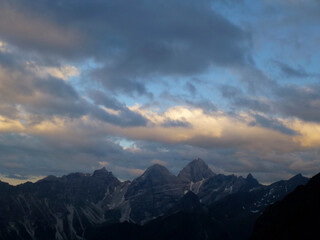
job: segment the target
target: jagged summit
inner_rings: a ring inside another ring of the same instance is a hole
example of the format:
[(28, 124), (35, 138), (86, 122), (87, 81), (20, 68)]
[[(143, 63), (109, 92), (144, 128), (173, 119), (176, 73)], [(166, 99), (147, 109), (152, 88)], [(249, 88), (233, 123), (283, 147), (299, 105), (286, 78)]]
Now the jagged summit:
[(55, 181), (59, 179), (59, 178), (53, 175), (48, 175), (48, 176), (44, 178), (37, 181), (38, 182), (51, 181)]
[(189, 163), (187, 166), (182, 169), (178, 175), (178, 178), (184, 181), (193, 182), (197, 182), (215, 175), (209, 167), (202, 159), (198, 158)]
[(147, 175), (157, 173), (161, 174), (172, 175), (168, 169), (164, 166), (159, 164), (155, 164), (153, 165), (146, 169), (146, 170), (143, 175)]
[(105, 167), (101, 167), (103, 168), (94, 171), (92, 176), (101, 176), (108, 175), (112, 172), (107, 171)]
[(252, 174), (250, 173), (249, 173), (246, 178), (248, 180), (254, 179)]
[(151, 180), (154, 182), (168, 182), (174, 179), (176, 179), (176, 176), (171, 173), (166, 167), (159, 164), (155, 164), (146, 169), (146, 170), (141, 176), (133, 180), (135, 181), (132, 182), (142, 182), (147, 180)]
[(259, 180), (255, 179), (251, 173), (249, 173), (246, 178), (246, 180), (249, 184), (250, 186), (255, 187), (262, 185), (257, 181)]
[(137, 223), (141, 223), (141, 222), (151, 218), (153, 216), (158, 216), (162, 214), (172, 207), (183, 195), (183, 187), (180, 183), (179, 179), (174, 175), (165, 167), (159, 164), (155, 164), (150, 167), (139, 177), (133, 180), (128, 189), (125, 195), (125, 198), (130, 201), (130, 219)]
[(300, 173), (296, 175), (289, 179), (290, 181), (294, 180), (307, 179), (309, 179), (305, 177)]

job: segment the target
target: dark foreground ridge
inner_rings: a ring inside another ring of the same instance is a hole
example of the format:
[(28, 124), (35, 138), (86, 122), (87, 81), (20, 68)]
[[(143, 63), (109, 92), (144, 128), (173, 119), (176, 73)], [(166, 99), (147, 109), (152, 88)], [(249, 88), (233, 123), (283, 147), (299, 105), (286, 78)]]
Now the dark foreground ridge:
[(232, 175), (215, 174), (202, 159), (197, 159), (189, 163), (176, 177), (162, 165), (154, 165), (148, 168), (143, 174), (132, 181), (121, 182), (110, 172), (104, 168), (96, 171), (92, 174), (74, 173), (61, 177), (50, 176), (35, 183), (26, 183), (14, 187), (0, 181), (0, 239), (13, 240), (36, 240), (103, 239), (196, 239), (234, 240), (248, 239), (251, 234), (255, 221), (267, 207), (281, 199), (300, 185), (306, 184), (308, 179), (300, 175), (266, 186), (262, 185), (250, 174), (245, 178)]
[(320, 173), (310, 179), (307, 185), (297, 187), (293, 192), (289, 194), (281, 201), (269, 207), (258, 219), (255, 225), (251, 240), (271, 240), (284, 239), (282, 240), (291, 239), (319, 239), (320, 235), (320, 190)]

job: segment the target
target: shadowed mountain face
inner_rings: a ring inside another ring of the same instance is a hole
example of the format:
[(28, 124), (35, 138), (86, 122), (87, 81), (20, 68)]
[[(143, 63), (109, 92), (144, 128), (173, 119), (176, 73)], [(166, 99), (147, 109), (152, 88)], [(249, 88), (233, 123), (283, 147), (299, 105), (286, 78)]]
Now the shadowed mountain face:
[(97, 240), (108, 240), (112, 239), (121, 240), (128, 240), (126, 239), (135, 240), (147, 240), (151, 239), (162, 240), (173, 240), (184, 239), (188, 240), (201, 239), (224, 240), (229, 240), (228, 234), (225, 228), (217, 221), (209, 215), (206, 207), (200, 203), (198, 196), (189, 190), (164, 216), (162, 216), (149, 222), (142, 226), (126, 222), (121, 224), (114, 224), (106, 226), (99, 226), (91, 232), (89, 238)]
[(198, 158), (189, 163), (187, 166), (182, 169), (178, 175), (178, 178), (183, 181), (186, 182), (194, 182), (192, 183), (198, 182), (202, 180), (207, 179), (214, 175), (215, 175), (205, 162), (202, 159)]
[(83, 234), (85, 228), (104, 221), (103, 216), (103, 212), (99, 203), (103, 199), (106, 194), (112, 195), (122, 183), (109, 172), (104, 169), (95, 171), (92, 175), (79, 173), (75, 173), (59, 178), (50, 176), (33, 184), (29, 183), (23, 184), (16, 187), (12, 187), (4, 186), (7, 190), (1, 191), (0, 200), (0, 239), (73, 239)]
[[(74, 173), (61, 177), (50, 176), (35, 183), (26, 183), (16, 187), (0, 182), (0, 239), (47, 239), (152, 239), (241, 239), (250, 235), (254, 221), (265, 208), (293, 190), (298, 185), (306, 183), (306, 179), (300, 175), (286, 181), (281, 181), (268, 186), (262, 186), (250, 173), (247, 178), (214, 174), (203, 160), (197, 159), (188, 164), (177, 176), (170, 173), (164, 166), (154, 165), (147, 169), (144, 174), (132, 181), (121, 182), (104, 168), (96, 171), (92, 174)], [(155, 232), (159, 233), (156, 238), (152, 237)], [(129, 238), (127, 234), (132, 233)]]
[(129, 219), (125, 219), (138, 223), (144, 222), (153, 218), (161, 215), (176, 203), (183, 195), (183, 183), (175, 176), (168, 171), (164, 166), (158, 165), (153, 165), (145, 171), (143, 175), (133, 180), (126, 193), (125, 196), (130, 208), (130, 212)]
[(220, 200), (229, 195), (239, 192), (248, 192), (263, 186), (257, 182), (252, 176), (247, 178), (239, 177), (232, 175), (227, 176), (222, 174), (218, 174), (213, 176), (202, 183), (198, 190), (198, 194), (202, 202), (206, 204), (210, 204), (216, 201)]
[[(210, 215), (213, 216), (227, 228), (230, 235), (231, 239), (244, 240), (249, 238), (253, 229), (254, 224), (256, 220), (266, 208), (277, 201), (281, 200), (285, 195), (293, 191), (297, 186), (307, 184), (308, 178), (298, 175), (286, 181), (282, 180), (268, 186), (264, 186), (246, 191), (240, 191), (234, 194), (229, 195), (209, 206)], [(249, 175), (247, 179), (253, 177)]]
[[(253, 233), (250, 239), (255, 240), (271, 240), (284, 239), (282, 240), (291, 239), (318, 239), (320, 235), (320, 190), (320, 174), (318, 174), (310, 179), (307, 185), (298, 187), (291, 193), (286, 196), (283, 200), (272, 205), (259, 217), (254, 227)], [(301, 176), (297, 177), (301, 179)]]

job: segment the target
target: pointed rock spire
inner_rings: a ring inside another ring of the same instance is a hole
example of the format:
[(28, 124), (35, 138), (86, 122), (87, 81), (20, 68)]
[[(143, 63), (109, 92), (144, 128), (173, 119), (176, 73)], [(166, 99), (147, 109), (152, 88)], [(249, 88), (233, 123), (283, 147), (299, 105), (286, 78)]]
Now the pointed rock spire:
[(178, 176), (178, 178), (184, 181), (193, 182), (197, 182), (215, 175), (209, 167), (202, 159), (198, 158), (189, 163), (188, 165), (181, 170)]
[(299, 182), (303, 181), (303, 183), (304, 181), (306, 184), (309, 179), (305, 177), (300, 173), (296, 175), (289, 179), (288, 182), (292, 183)]
[(109, 173), (106, 169), (105, 167), (100, 168), (102, 169), (95, 170), (92, 176), (97, 177), (98, 176), (102, 176), (109, 175)]
[(255, 179), (251, 173), (249, 173), (246, 178), (246, 180), (249, 184), (250, 187), (256, 187), (260, 186), (260, 183), (256, 180), (258, 179)]

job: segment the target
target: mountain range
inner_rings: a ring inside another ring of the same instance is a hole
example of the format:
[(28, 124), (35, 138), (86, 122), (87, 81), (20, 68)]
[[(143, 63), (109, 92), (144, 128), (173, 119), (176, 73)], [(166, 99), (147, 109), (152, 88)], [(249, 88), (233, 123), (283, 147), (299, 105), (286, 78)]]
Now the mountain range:
[(35, 183), (27, 183), (16, 186), (12, 186), (0, 181), (0, 239), (17, 240), (57, 239), (61, 240), (72, 239), (200, 239), (229, 239), (233, 240), (248, 239), (252, 232), (255, 221), (260, 217), (264, 210), (290, 193), (298, 186), (307, 184), (308, 178), (298, 175), (288, 180), (284, 180), (268, 185), (262, 185), (250, 174), (246, 177), (231, 175), (215, 174), (202, 159), (196, 159), (191, 162), (176, 176), (163, 166), (157, 164), (150, 167), (140, 176), (132, 181), (120, 181), (110, 172), (104, 168), (97, 170), (92, 174), (74, 173), (61, 177), (49, 176)]

